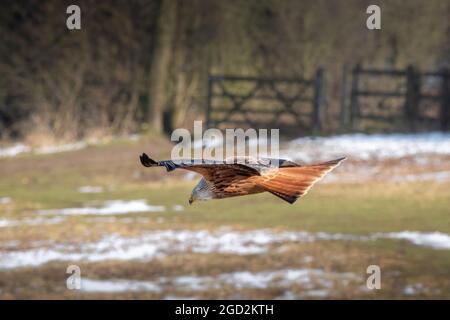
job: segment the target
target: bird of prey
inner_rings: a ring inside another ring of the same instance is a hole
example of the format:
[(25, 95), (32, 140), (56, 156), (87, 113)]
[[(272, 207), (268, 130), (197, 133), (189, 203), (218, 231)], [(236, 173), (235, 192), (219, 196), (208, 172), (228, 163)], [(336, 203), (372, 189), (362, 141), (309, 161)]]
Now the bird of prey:
[(140, 157), (141, 164), (146, 167), (165, 167), (168, 172), (179, 168), (195, 172), (204, 176), (194, 188), (189, 199), (189, 205), (196, 200), (222, 199), (230, 197), (247, 195), (265, 192), (269, 192), (291, 204), (306, 193), (312, 186), (316, 182), (342, 162), (345, 158), (338, 159), (318, 164), (303, 166), (285, 159), (251, 158), (236, 158), (231, 161), (218, 162), (211, 160), (172, 160), (156, 161), (150, 158), (147, 154), (143, 153)]

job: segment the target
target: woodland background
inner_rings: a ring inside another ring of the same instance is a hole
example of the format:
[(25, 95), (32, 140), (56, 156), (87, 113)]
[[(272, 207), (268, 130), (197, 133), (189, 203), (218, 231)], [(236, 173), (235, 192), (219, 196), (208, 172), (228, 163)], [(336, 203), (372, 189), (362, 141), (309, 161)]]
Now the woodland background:
[(147, 131), (164, 132), (164, 121), (172, 127), (187, 126), (194, 119), (204, 118), (208, 74), (232, 74), (258, 76), (311, 77), (319, 66), (324, 67), (327, 73), (327, 102), (330, 109), (338, 114), (339, 84), (343, 65), (360, 63), (366, 66), (404, 68), (411, 64), (422, 70), (434, 70), (450, 65), (450, 1), (441, 0), (379, 1), (382, 11), (382, 31), (371, 31), (366, 28), (366, 9), (373, 1), (357, 0), (337, 1), (315, 0), (238, 0), (222, 1), (188, 0), (75, 1), (81, 8), (82, 29), (78, 31), (69, 31), (66, 27), (66, 8), (74, 1), (3, 0), (0, 5), (0, 137), (4, 139), (41, 139), (75, 140), (91, 136), (116, 135)]

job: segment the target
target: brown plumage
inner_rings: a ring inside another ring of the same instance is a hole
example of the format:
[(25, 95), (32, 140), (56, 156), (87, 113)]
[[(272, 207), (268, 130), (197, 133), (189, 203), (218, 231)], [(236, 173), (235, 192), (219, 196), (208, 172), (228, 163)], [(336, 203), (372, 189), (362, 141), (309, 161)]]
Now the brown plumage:
[(191, 203), (195, 200), (219, 199), (259, 193), (267, 191), (292, 204), (307, 192), (314, 184), (346, 158), (338, 159), (314, 165), (304, 166), (282, 159), (261, 159), (245, 158), (217, 163), (213, 161), (203, 160), (197, 163), (192, 160), (183, 160), (177, 161), (167, 160), (158, 162), (151, 159), (144, 153), (140, 157), (141, 163), (147, 167), (164, 166), (169, 171), (180, 168), (201, 174), (203, 178), (194, 189), (189, 202)]

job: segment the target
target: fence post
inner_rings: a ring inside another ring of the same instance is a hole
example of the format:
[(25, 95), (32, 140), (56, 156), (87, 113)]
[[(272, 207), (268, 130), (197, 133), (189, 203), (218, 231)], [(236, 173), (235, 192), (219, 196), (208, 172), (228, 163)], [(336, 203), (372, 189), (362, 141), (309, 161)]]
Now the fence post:
[(212, 97), (213, 83), (212, 85), (213, 80), (211, 76), (212, 75), (208, 75), (207, 94), (207, 100), (206, 119), (206, 129), (210, 128), (210, 127), (212, 124), (211, 116), (212, 108), (212, 104), (211, 106), (212, 101)]
[(312, 126), (314, 135), (320, 133), (321, 129), (321, 119), (323, 102), (324, 80), (324, 72), (322, 67), (319, 67), (316, 72), (315, 83), (315, 89), (313, 105), (313, 116), (312, 120), (313, 122)]
[(341, 108), (341, 112), (340, 123), (341, 131), (345, 131), (347, 130), (348, 122), (348, 116), (349, 109), (348, 111), (347, 96), (347, 81), (348, 65), (345, 64), (342, 69), (341, 88), (341, 102), (340, 100)]
[(442, 71), (442, 75), (441, 98), (441, 108), (440, 112), (441, 122), (441, 130), (446, 131), (450, 130), (449, 129), (450, 113), (450, 88), (449, 69), (445, 67)]
[(352, 86), (351, 91), (350, 112), (350, 129), (354, 130), (355, 126), (356, 118), (359, 114), (358, 92), (359, 80), (359, 73), (361, 72), (361, 68), (360, 64), (357, 64), (354, 68), (352, 72)]
[(412, 131), (416, 131), (416, 125), (418, 113), (417, 111), (420, 94), (420, 86), (418, 76), (412, 65), (409, 65), (406, 70), (407, 84), (405, 104), (405, 116), (408, 128)]

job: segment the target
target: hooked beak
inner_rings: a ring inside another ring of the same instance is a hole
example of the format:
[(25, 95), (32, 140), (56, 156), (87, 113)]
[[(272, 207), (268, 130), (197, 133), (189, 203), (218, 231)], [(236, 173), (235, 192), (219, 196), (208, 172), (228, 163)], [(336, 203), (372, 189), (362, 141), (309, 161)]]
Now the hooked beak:
[(189, 203), (190, 206), (194, 201), (193, 197), (191, 196), (193, 195), (191, 195), (188, 201)]

